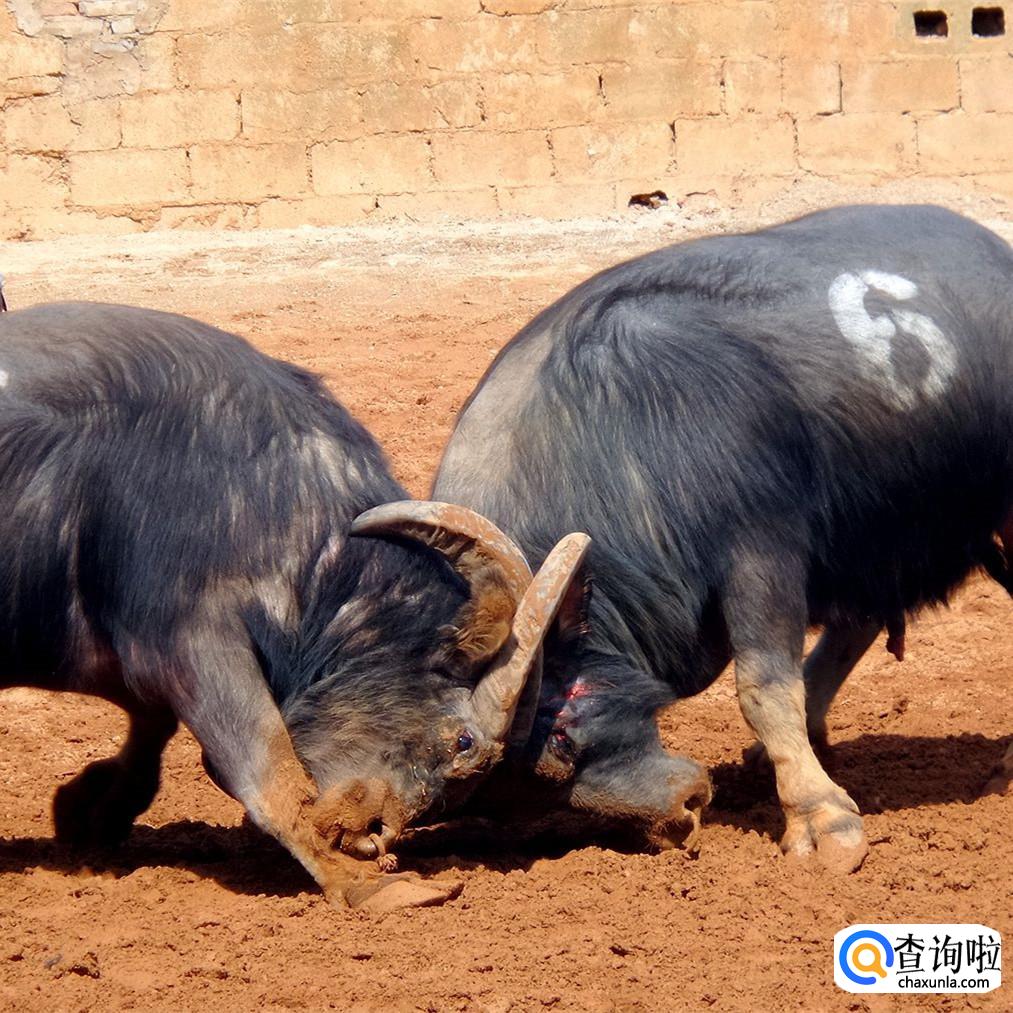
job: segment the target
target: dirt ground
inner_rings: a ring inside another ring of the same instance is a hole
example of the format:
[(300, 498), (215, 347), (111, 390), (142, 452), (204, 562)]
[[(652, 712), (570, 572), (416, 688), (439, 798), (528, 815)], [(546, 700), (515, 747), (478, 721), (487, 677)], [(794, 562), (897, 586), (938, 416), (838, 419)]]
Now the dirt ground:
[[(1013, 732), (1013, 608), (1002, 592), (978, 578), (945, 613), (927, 615), (908, 632), (908, 660), (898, 663), (878, 644), (846, 686), (832, 716), (836, 776), (865, 811), (872, 848), (863, 870), (843, 879), (782, 860), (776, 845), (782, 823), (768, 785), (751, 783), (737, 761), (749, 740), (727, 672), (708, 692), (669, 711), (662, 722), (666, 744), (711, 765), (718, 788), (699, 856), (625, 854), (591, 847), (560, 855), (488, 854), (416, 860), (416, 868), (465, 880), (464, 896), (444, 908), (398, 913), (379, 920), (329, 908), (289, 855), (242, 823), (241, 809), (205, 778), (194, 741), (183, 732), (169, 746), (162, 792), (122, 850), (79, 858), (51, 842), (50, 794), (88, 762), (118, 750), (126, 723), (114, 708), (82, 698), (9, 690), (0, 713), (0, 1004), (6, 1009), (351, 1009), (491, 1010), (769, 1010), (1013, 1009), (1013, 982), (989, 996), (862, 999), (837, 991), (832, 978), (832, 936), (858, 921), (966, 921), (986, 923), (1013, 939), (1013, 796), (977, 796)], [(261, 348), (315, 369), (385, 445), (410, 492), (423, 495), (457, 409), (498, 348), (537, 310), (596, 269), (641, 251), (697, 234), (785, 217), (807, 203), (786, 199), (749, 216), (706, 204), (604, 223), (410, 227), (268, 233), (183, 233), (0, 246), (11, 306), (67, 297), (120, 301), (187, 312), (247, 336)], [(999, 203), (951, 194), (945, 200), (1013, 238), (1013, 219)]]

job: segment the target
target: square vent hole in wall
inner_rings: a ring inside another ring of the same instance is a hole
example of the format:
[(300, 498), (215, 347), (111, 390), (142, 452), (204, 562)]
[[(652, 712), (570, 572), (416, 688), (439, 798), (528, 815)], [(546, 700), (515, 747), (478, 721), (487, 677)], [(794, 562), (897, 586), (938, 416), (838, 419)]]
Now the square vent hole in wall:
[(1002, 7), (977, 7), (972, 10), (972, 34), (977, 37), (993, 37), (1005, 35), (1005, 24), (1004, 11)]
[(943, 38), (948, 36), (949, 32), (947, 15), (945, 11), (937, 10), (920, 10), (913, 13), (915, 36), (929, 38)]

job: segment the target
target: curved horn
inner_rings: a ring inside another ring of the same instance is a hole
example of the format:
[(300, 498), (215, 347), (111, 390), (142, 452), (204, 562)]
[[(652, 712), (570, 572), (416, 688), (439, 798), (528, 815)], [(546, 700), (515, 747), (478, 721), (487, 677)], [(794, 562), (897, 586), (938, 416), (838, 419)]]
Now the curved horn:
[[(352, 535), (394, 536), (418, 541), (441, 553), (469, 585), (469, 600), (457, 615), (455, 649), (472, 670), (485, 666), (500, 656), (501, 650), (511, 640), (512, 626), (518, 606), (531, 582), (531, 571), (523, 554), (513, 541), (488, 519), (464, 507), (437, 502), (401, 501), (382, 505), (365, 512), (352, 523)], [(517, 668), (497, 681), (496, 690), (500, 695), (499, 705), (512, 714), (524, 691), (529, 670)], [(479, 715), (478, 719), (486, 733), (498, 741), (500, 737)]]
[[(537, 700), (541, 676), (541, 646), (571, 582), (587, 552), (589, 536), (577, 533), (565, 536), (549, 554), (534, 580), (524, 555), (514, 542), (491, 521), (467, 508), (439, 502), (401, 501), (381, 505), (364, 512), (351, 523), (352, 536), (393, 536), (417, 540), (443, 554), (469, 584), (474, 598), (477, 585), (497, 581), (505, 585), (511, 599), (509, 636), (497, 638), (495, 659), (471, 696), (480, 723), (494, 741), (505, 741), (527, 684), (527, 698)], [(524, 717), (530, 725), (534, 709)]]
[[(526, 683), (541, 680), (541, 648), (570, 586), (587, 554), (591, 541), (588, 535), (579, 532), (569, 534), (559, 541), (547, 557), (523, 595), (514, 618), (512, 634), (488, 672), (477, 686), (471, 698), (482, 724), (497, 741), (504, 741), (511, 730), (521, 693)], [(517, 737), (527, 739), (535, 708), (523, 717), (530, 727), (515, 730)], [(537, 701), (539, 686), (528, 685), (530, 697)]]
[(356, 536), (395, 536), (419, 541), (445, 556), (457, 572), (470, 583), (479, 571), (494, 564), (499, 570), (517, 605), (531, 581), (531, 572), (524, 555), (514, 542), (488, 519), (465, 507), (440, 502), (407, 500), (387, 503), (365, 511), (352, 522), (350, 533)]

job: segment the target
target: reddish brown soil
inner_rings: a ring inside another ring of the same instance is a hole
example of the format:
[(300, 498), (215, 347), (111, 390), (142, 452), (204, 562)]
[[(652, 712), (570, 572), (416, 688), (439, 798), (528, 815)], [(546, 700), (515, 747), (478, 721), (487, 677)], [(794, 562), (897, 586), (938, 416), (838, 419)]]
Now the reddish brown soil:
[[(837, 776), (866, 812), (872, 852), (860, 873), (841, 879), (781, 860), (776, 843), (782, 824), (767, 785), (752, 783), (736, 761), (749, 740), (727, 672), (711, 690), (665, 714), (665, 742), (713, 766), (718, 789), (698, 859), (675, 853), (651, 856), (588, 848), (556, 857), (507, 854), (418, 860), (419, 869), (463, 877), (465, 894), (445, 908), (400, 913), (378, 920), (330, 908), (287, 854), (242, 823), (241, 809), (205, 778), (193, 739), (181, 733), (169, 747), (162, 793), (122, 850), (76, 858), (51, 842), (50, 794), (85, 764), (117, 750), (125, 723), (114, 708), (87, 699), (17, 690), (4, 694), (0, 724), (0, 1006), (12, 1009), (362, 1009), (559, 1010), (1013, 1008), (1011, 984), (989, 997), (868, 1001), (836, 991), (831, 970), (832, 934), (855, 921), (975, 921), (1000, 929), (1013, 947), (1013, 797), (976, 795), (1013, 733), (1013, 608), (998, 588), (976, 579), (948, 612), (927, 616), (908, 632), (908, 660), (899, 665), (878, 645), (852, 678), (831, 717)], [(313, 367), (386, 445), (407, 487), (421, 495), (461, 402), (500, 345), (539, 308), (600, 265), (729, 221), (724, 212), (690, 219), (664, 214), (586, 228), (515, 226), (317, 233), (145, 236), (136, 239), (0, 246), (12, 305), (74, 296), (137, 303), (185, 311), (246, 335), (264, 349)], [(977, 205), (983, 220), (998, 213)]]

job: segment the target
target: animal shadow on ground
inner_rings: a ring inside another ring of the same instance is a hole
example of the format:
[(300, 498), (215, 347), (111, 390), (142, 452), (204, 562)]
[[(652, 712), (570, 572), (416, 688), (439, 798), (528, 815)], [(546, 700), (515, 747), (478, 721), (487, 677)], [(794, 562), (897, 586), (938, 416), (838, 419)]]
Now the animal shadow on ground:
[[(169, 867), (188, 870), (203, 879), (213, 880), (237, 895), (288, 897), (319, 892), (314, 882), (293, 857), (273, 839), (247, 821), (239, 826), (224, 827), (183, 819), (157, 827), (136, 824), (128, 840), (118, 847), (73, 848), (48, 837), (0, 838), (0, 873), (20, 873), (37, 867), (70, 875), (85, 872), (119, 878), (145, 868)], [(429, 876), (444, 870), (464, 870), (481, 867), (504, 872), (531, 866), (530, 856), (498, 854), (489, 861), (474, 861), (444, 852), (440, 857), (406, 854), (400, 863), (401, 869)]]
[[(994, 738), (970, 733), (942, 737), (868, 733), (832, 745), (824, 763), (829, 774), (851, 795), (864, 815), (900, 811), (926, 805), (975, 802), (1013, 737), (1007, 735)], [(711, 770), (716, 793), (705, 821), (763, 833), (777, 840), (783, 829), (783, 819), (776, 798), (771, 767), (766, 765), (758, 769), (741, 763), (723, 763)]]
[[(183, 819), (157, 828), (138, 824), (125, 844), (109, 849), (71, 849), (48, 837), (0, 838), (0, 873), (18, 873), (38, 867), (71, 875), (85, 870), (118, 878), (145, 868), (168, 867), (186, 869), (237, 894), (291, 897), (317, 890), (310, 877), (280, 845), (247, 822), (232, 828)], [(828, 770), (868, 815), (932, 804), (973, 803), (1012, 738), (1008, 736), (994, 738), (968, 733), (942, 737), (865, 734), (832, 746)], [(504, 873), (517, 869), (527, 870), (537, 858), (556, 857), (575, 847), (597, 844), (628, 853), (644, 851), (643, 841), (634, 834), (604, 830), (593, 834), (548, 819), (532, 832), (513, 833), (499, 825), (478, 823), (415, 832), (400, 850), (403, 868), (426, 876), (445, 871), (482, 869)], [(721, 824), (778, 838), (783, 823), (770, 774), (739, 763), (724, 763), (712, 769), (716, 795), (704, 823)]]
[(232, 827), (216, 826), (197, 821), (182, 820), (155, 827), (135, 825), (128, 840), (119, 846), (76, 848), (61, 844), (52, 837), (24, 837), (0, 839), (0, 873), (17, 872), (39, 867), (71, 875), (86, 872), (118, 878), (146, 868), (170, 867), (190, 870), (202, 878), (215, 880), (236, 894), (291, 896), (316, 889), (312, 880), (281, 846), (251, 825)]

